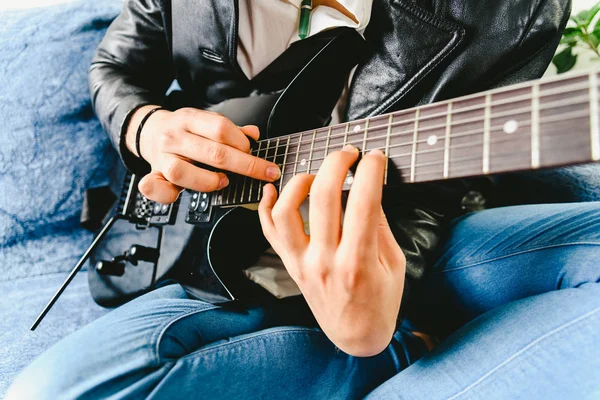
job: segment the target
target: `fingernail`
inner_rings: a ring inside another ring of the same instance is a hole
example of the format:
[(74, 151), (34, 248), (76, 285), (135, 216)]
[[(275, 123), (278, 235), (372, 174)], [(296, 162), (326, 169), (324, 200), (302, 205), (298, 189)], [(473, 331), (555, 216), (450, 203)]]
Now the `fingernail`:
[(266, 174), (270, 179), (275, 180), (279, 179), (281, 175), (281, 172), (279, 168), (277, 167), (268, 167), (266, 171)]
[(385, 154), (379, 149), (374, 149), (370, 151), (369, 154), (379, 156), (385, 156)]
[(223, 176), (220, 180), (219, 185), (219, 189), (222, 189), (226, 187), (229, 183), (229, 179), (225, 176)]
[(342, 151), (349, 152), (357, 152), (358, 150), (357, 148), (352, 145), (348, 144), (342, 148)]

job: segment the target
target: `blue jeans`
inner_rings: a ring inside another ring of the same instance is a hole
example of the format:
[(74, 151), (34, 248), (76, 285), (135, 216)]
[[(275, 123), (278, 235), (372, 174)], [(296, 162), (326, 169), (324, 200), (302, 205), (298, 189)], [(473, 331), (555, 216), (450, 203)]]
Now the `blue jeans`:
[[(302, 298), (252, 306), (245, 310), (232, 310), (189, 299), (179, 285), (167, 286), (132, 301), (59, 342), (24, 370), (9, 390), (8, 399), (132, 398), (293, 399), (400, 398), (416, 399), (483, 398), (599, 398), (600, 389), (600, 203), (522, 206), (481, 211), (456, 220), (433, 272), (416, 291), (410, 322), (404, 321), (386, 350), (373, 358), (356, 358), (339, 351), (316, 326)], [(427, 352), (422, 341), (410, 333), (415, 326), (445, 337), (433, 351)]]

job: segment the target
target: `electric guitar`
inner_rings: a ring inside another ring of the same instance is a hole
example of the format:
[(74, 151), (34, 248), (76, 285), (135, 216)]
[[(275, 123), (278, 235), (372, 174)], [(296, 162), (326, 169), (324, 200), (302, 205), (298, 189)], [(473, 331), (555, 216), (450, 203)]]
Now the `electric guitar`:
[[(350, 143), (364, 152), (380, 148), (388, 157), (384, 183), (388, 186), (577, 164), (600, 160), (599, 79), (597, 71), (560, 76), (515, 85), (450, 100), (331, 126), (325, 126), (343, 83), (338, 77), (341, 71), (350, 70), (357, 60), (345, 61), (335, 73), (322, 74), (347, 46), (361, 46), (359, 39), (343, 34), (329, 36), (327, 43), (280, 92), (225, 101), (214, 108), (239, 125), (253, 123), (259, 125), (264, 138), (253, 145), (253, 154), (281, 165), (281, 178), (275, 184), (280, 192), (296, 174), (315, 173), (328, 154)], [(255, 262), (268, 245), (262, 234), (257, 212), (245, 207), (260, 202), (263, 182), (229, 173), (230, 185), (224, 189), (210, 194), (185, 190), (174, 204), (164, 205), (146, 199), (137, 190), (138, 176), (125, 174), (122, 192), (111, 219), (82, 258), (81, 265), (89, 257), (88, 277), (93, 298), (101, 305), (115, 306), (167, 282), (179, 282), (191, 296), (213, 303), (225, 303), (250, 297), (270, 296), (266, 291), (249, 280), (243, 272)], [(351, 171), (345, 181), (343, 190), (349, 190), (354, 180)], [(318, 102), (306, 101), (315, 91), (321, 94)], [(53, 304), (52, 300), (32, 328)], [(307, 115), (308, 122), (297, 114)]]

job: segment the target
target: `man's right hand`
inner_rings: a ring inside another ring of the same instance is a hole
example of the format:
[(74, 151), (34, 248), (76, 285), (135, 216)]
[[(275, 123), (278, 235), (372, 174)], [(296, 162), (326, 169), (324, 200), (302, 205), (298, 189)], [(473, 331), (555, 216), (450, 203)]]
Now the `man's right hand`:
[[(142, 178), (139, 184), (139, 191), (149, 199), (165, 204), (174, 202), (182, 190), (186, 188), (197, 191), (208, 192), (222, 189), (230, 183), (224, 173), (210, 171), (197, 167), (193, 162), (198, 162), (223, 170), (270, 182), (280, 178), (280, 168), (275, 164), (251, 155), (249, 137), (255, 140), (259, 139), (259, 129), (255, 126), (247, 126), (239, 127), (225, 117), (216, 113), (190, 108), (184, 108), (174, 112), (163, 110), (158, 111), (148, 118), (141, 133), (140, 144), (141, 155), (151, 165), (152, 171)], [(132, 115), (126, 135), (126, 147), (136, 156), (135, 136), (140, 123), (146, 114), (158, 106), (143, 106)]]

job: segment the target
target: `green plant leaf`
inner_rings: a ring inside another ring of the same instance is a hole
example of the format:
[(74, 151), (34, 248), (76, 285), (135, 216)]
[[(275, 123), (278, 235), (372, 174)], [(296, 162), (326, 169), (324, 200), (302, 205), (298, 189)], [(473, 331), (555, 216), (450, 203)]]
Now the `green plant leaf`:
[(580, 28), (578, 27), (569, 27), (564, 30), (563, 35), (561, 39), (560, 44), (566, 44), (564, 45), (574, 46), (577, 42), (577, 38), (581, 36), (583, 34)]
[(583, 10), (571, 18), (578, 26), (583, 26), (587, 28), (589, 26), (596, 15), (600, 10), (600, 1), (591, 8), (587, 10)]
[(593, 38), (593, 43), (595, 43), (596, 48), (600, 42), (600, 24), (598, 24), (595, 28), (593, 32), (591, 32), (589, 36), (592, 38)]
[(572, 47), (567, 47), (567, 48), (555, 55), (552, 62), (557, 68), (557, 73), (560, 74), (568, 71), (572, 69), (576, 63), (577, 59), (577, 55), (573, 54)]

